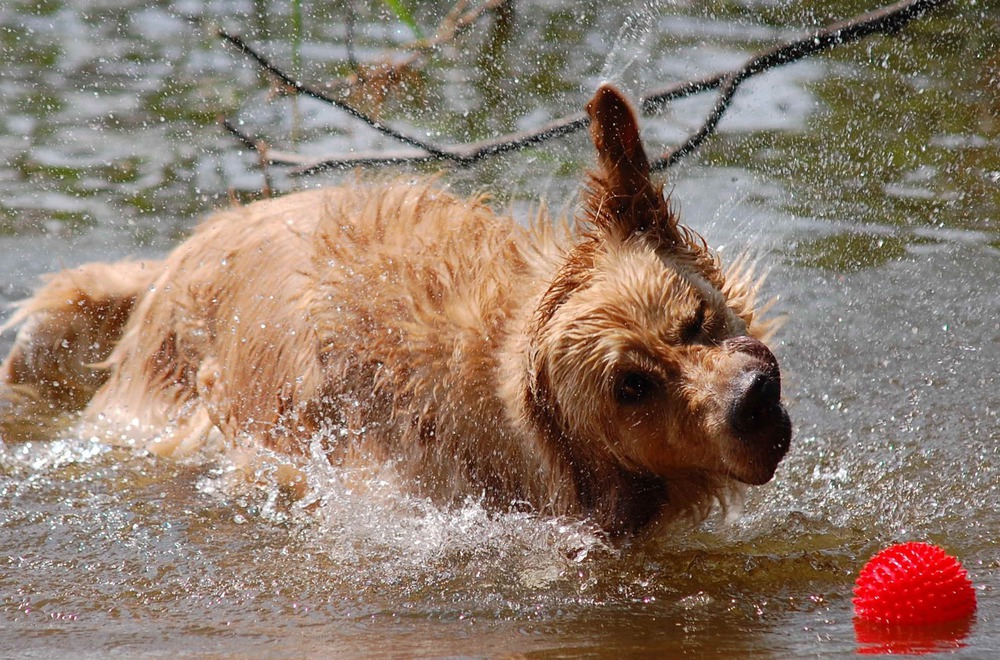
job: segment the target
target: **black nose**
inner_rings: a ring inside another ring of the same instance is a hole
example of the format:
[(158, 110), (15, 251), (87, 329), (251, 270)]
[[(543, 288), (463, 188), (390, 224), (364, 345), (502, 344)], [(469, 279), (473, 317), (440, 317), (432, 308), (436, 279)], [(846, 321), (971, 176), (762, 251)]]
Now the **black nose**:
[(773, 426), (784, 415), (780, 404), (781, 384), (777, 369), (759, 370), (755, 369), (744, 372), (735, 382), (732, 401), (729, 413), (729, 421), (733, 429), (740, 435), (751, 435)]

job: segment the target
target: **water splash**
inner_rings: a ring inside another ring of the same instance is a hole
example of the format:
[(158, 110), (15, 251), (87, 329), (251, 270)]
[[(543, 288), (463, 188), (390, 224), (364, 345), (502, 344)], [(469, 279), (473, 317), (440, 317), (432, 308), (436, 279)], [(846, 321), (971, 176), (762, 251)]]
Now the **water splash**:
[(306, 497), (290, 502), (275, 478), (274, 463), (265, 459), (250, 484), (233, 465), (221, 465), (211, 470), (198, 484), (201, 492), (238, 504), (238, 523), (257, 518), (293, 529), (300, 548), (308, 548), (311, 558), (330, 568), (324, 577), (331, 591), (356, 594), (393, 593), (439, 601), (463, 601), (471, 609), (491, 608), (494, 613), (521, 609), (534, 599), (513, 597), (553, 588), (560, 598), (581, 593), (593, 585), (589, 566), (597, 560), (618, 555), (595, 526), (584, 521), (541, 516), (518, 511), (498, 512), (489, 509), (476, 497), (445, 506), (405, 491), (392, 465), (352, 467), (330, 465), (323, 446), (329, 446), (329, 432), (311, 442), (309, 458), (301, 468), (308, 485)]
[(112, 447), (94, 440), (87, 440), (71, 438), (42, 442), (8, 443), (0, 440), (0, 470), (5, 474), (29, 474), (37, 478), (57, 471), (74, 464), (85, 464), (91, 462), (96, 458), (112, 451)]

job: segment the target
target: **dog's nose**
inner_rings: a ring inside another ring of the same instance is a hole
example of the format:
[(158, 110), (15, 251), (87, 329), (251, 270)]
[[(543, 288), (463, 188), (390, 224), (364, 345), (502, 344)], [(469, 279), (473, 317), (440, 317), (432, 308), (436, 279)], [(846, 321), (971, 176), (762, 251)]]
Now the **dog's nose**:
[(728, 351), (743, 353), (759, 361), (765, 371), (773, 371), (776, 375), (778, 372), (778, 363), (776, 358), (767, 346), (760, 341), (752, 337), (746, 336), (738, 336), (726, 340), (723, 344), (723, 348)]
[(782, 412), (780, 404), (781, 385), (777, 369), (752, 369), (741, 374), (736, 380), (729, 417), (729, 421), (733, 429), (740, 435), (752, 435), (773, 425)]
[(733, 429), (740, 435), (745, 437), (767, 430), (779, 422), (784, 414), (780, 404), (781, 386), (780, 371), (776, 357), (762, 342), (751, 337), (742, 336), (728, 339), (723, 345), (725, 349), (734, 353), (742, 353), (752, 358), (752, 362), (744, 372), (738, 376), (733, 384), (732, 395), (729, 413), (729, 421)]

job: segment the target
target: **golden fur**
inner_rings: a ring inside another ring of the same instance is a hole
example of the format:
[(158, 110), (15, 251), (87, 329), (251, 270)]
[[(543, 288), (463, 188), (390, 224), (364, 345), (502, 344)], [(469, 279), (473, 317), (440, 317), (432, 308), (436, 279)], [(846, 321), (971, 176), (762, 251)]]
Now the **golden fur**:
[(410, 488), (444, 502), (473, 495), (498, 508), (523, 507), (543, 513), (588, 517), (613, 535), (633, 533), (678, 515), (702, 514), (737, 483), (767, 482), (788, 447), (791, 427), (779, 401), (780, 379), (775, 359), (760, 341), (769, 331), (755, 308), (757, 281), (744, 263), (726, 273), (700, 237), (679, 223), (658, 185), (651, 182), (633, 111), (614, 89), (605, 85), (588, 106), (600, 167), (590, 178), (583, 213), (574, 227), (558, 229), (544, 211), (530, 229), (495, 214), (480, 198), (460, 199), (426, 181), (347, 185), (292, 194), (217, 213), (162, 262), (91, 264), (55, 275), (7, 324), (24, 324), (0, 374), (7, 387), (5, 417), (40, 424), (61, 412), (82, 409), (81, 432), (171, 455), (192, 451), (217, 432), (233, 447), (264, 447), (296, 461), (318, 437), (331, 463), (353, 465), (392, 462)]

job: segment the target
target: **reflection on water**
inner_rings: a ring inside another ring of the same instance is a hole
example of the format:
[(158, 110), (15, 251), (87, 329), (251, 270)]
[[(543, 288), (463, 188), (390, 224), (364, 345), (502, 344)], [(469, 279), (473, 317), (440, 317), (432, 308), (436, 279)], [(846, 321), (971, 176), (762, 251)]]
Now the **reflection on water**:
[[(762, 654), (781, 657), (877, 651), (894, 642), (854, 631), (850, 607), (852, 582), (864, 561), (889, 542), (915, 539), (937, 542), (962, 560), (979, 590), (980, 613), (969, 628), (925, 643), (982, 657), (1000, 645), (997, 611), (1000, 471), (997, 375), (1000, 371), (1000, 127), (998, 99), (1000, 12), (971, 2), (912, 25), (894, 40), (877, 39), (767, 75), (741, 93), (733, 115), (699, 155), (671, 174), (674, 196), (686, 218), (728, 256), (752, 246), (773, 271), (768, 288), (789, 318), (777, 349), (797, 438), (774, 483), (750, 492), (740, 515), (622, 547), (610, 547), (583, 522), (489, 513), (473, 500), (446, 511), (397, 492), (391, 471), (358, 474), (312, 465), (317, 499), (291, 505), (270, 489), (233, 485), (228, 465), (212, 456), (176, 463), (74, 439), (0, 446), (0, 632), (11, 655), (211, 654), (482, 655)], [(0, 11), (0, 44), (6, 60), (0, 91), (0, 301), (25, 297), (40, 273), (89, 260), (163, 253), (189, 231), (200, 214), (225, 202), (228, 188), (250, 196), (263, 184), (254, 162), (213, 125), (217, 113), (238, 118), (250, 132), (282, 144), (291, 131), (290, 99), (274, 95), (255, 70), (180, 16), (200, 14), (237, 28), (286, 62), (294, 40), (284, 5), (114, 2), (84, 7), (54, 1), (7, 3)], [(484, 27), (453, 53), (437, 56), (406, 94), (385, 100), (381, 110), (389, 120), (461, 141), (536, 124), (582, 106), (599, 79), (609, 77), (633, 92), (740, 62), (746, 54), (816, 23), (854, 13), (857, 3), (712, 3), (704, 8), (666, 3), (619, 9), (574, 2), (517, 2), (514, 26)], [(544, 196), (557, 205), (570, 198), (591, 155), (582, 135), (445, 176), (460, 190), (485, 188), (515, 206)], [(344, 73), (343, 3), (306, 6), (302, 75), (319, 82)], [(300, 146), (313, 153), (379, 147), (379, 141), (323, 107), (300, 103)], [(373, 58), (388, 39), (405, 43), (408, 34), (384, 15), (358, 9), (358, 57)], [(708, 105), (696, 98), (644, 123), (647, 140), (676, 143)], [(442, 0), (419, 7), (440, 16), (451, 4)], [(302, 184), (276, 173), (279, 190)]]
[(957, 622), (917, 627), (897, 627), (871, 624), (860, 620), (855, 620), (855, 630), (859, 644), (858, 653), (865, 655), (875, 655), (900, 654), (921, 655), (965, 648), (967, 638), (971, 631), (971, 623), (969, 619), (964, 619)]

